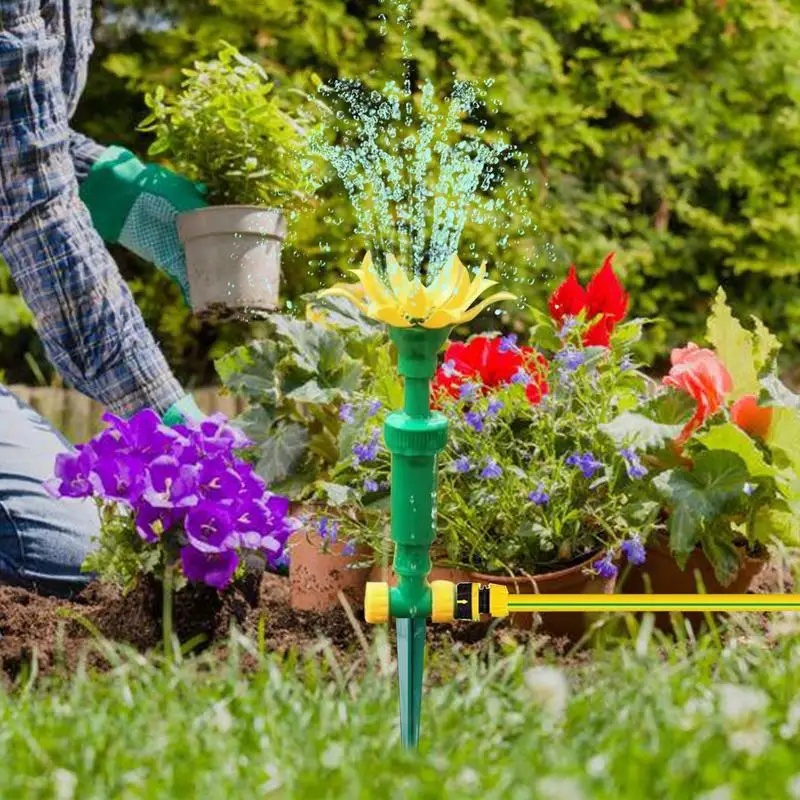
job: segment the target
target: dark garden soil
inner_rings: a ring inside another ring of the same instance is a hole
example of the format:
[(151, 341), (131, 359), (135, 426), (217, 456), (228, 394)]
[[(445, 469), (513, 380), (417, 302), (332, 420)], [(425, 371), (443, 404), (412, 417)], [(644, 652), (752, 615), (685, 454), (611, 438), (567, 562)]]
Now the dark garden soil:
[[(28, 674), (34, 661), (39, 675), (73, 671), (82, 660), (91, 668), (103, 670), (112, 666), (103, 653), (101, 638), (129, 645), (142, 652), (162, 647), (162, 591), (156, 584), (143, 584), (124, 597), (109, 587), (94, 583), (69, 602), (10, 587), (0, 587), (0, 683), (9, 685)], [(289, 579), (266, 573), (258, 583), (219, 596), (215, 591), (184, 590), (175, 596), (174, 630), (182, 644), (193, 641), (195, 651), (211, 649), (220, 658), (227, 657), (226, 645), (232, 625), (262, 643), (267, 651), (282, 653), (309, 651), (325, 639), (337, 656), (349, 664), (364, 660), (364, 645), (370, 641), (375, 629), (364, 622), (360, 610), (340, 608), (324, 613), (294, 611), (289, 604)], [(455, 626), (433, 625), (428, 629), (431, 649), (485, 650), (490, 641), (504, 649), (511, 644), (543, 640), (536, 631), (513, 630), (505, 621), (498, 624), (471, 623)], [(793, 591), (777, 571), (767, 568), (752, 589), (761, 592)], [(563, 652), (570, 646), (565, 642), (549, 642)]]

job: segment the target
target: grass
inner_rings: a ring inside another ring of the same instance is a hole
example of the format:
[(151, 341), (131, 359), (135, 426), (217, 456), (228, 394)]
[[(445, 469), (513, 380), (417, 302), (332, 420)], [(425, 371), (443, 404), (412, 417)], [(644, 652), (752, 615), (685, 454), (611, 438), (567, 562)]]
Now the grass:
[[(279, 659), (234, 634), (227, 664), (213, 668), (201, 658), (168, 663), (99, 643), (118, 666), (102, 677), (80, 669), (72, 675), (43, 682), (32, 673), (13, 692), (0, 694), (0, 796), (11, 798), (149, 798), (411, 798), (682, 798), (768, 798), (800, 797), (800, 625), (791, 618), (775, 642), (744, 626), (696, 641), (686, 637), (668, 646), (643, 623), (626, 645), (605, 648), (588, 662), (554, 666), (546, 654), (521, 649), (467, 656), (438, 652), (433, 666), (440, 680), (426, 692), (421, 749), (414, 755), (399, 747), (395, 674), (380, 642), (370, 653), (367, 673), (342, 664), (328, 648), (310, 656)], [(256, 672), (245, 674), (240, 666), (243, 654), (257, 661)]]

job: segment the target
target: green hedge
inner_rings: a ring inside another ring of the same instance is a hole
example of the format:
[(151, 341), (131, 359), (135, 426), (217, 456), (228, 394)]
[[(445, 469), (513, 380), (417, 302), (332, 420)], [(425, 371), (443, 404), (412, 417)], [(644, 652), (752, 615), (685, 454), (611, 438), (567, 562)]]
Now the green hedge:
[[(613, 2), (588, 0), (417, 0), (412, 45), (420, 72), (443, 86), (454, 74), (481, 82), (492, 79), (491, 96), (502, 104), (490, 120), (529, 154), (533, 186), (526, 210), (538, 225), (509, 241), (501, 253), (493, 230), (468, 231), (466, 244), (518, 277), (516, 288), (539, 301), (573, 259), (585, 276), (614, 248), (639, 314), (664, 317), (665, 326), (646, 343), (651, 352), (698, 334), (717, 283), (724, 282), (737, 311), (760, 315), (791, 351), (800, 331), (800, 10), (797, 4), (767, 0)], [(309, 75), (359, 77), (376, 86), (399, 74), (397, 29), (383, 36), (378, 15), (388, 8), (375, 0), (225, 0), (120, 1), (98, 4), (98, 44), (78, 125), (102, 141), (124, 143), (143, 151), (148, 142), (133, 130), (144, 113), (141, 92), (159, 83), (175, 84), (181, 66), (215, 53), (220, 38), (264, 59), (269, 71), (285, 84), (308, 85)], [(330, 280), (356, 257), (360, 244), (352, 238), (348, 208), (334, 195), (303, 221), (293, 250), (286, 257), (288, 299)], [(142, 265), (128, 263), (142, 307), (182, 378), (209, 374), (209, 346), (219, 351), (244, 333), (204, 329), (199, 336), (182, 309), (162, 303), (166, 282)], [(15, 335), (29, 344), (32, 334), (25, 328)]]

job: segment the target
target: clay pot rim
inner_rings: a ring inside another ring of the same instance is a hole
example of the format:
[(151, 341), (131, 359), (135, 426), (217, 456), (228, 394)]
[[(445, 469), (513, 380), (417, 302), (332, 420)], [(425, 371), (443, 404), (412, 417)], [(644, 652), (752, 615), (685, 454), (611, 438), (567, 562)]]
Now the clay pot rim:
[(582, 572), (588, 564), (603, 556), (604, 550), (598, 550), (576, 564), (556, 571), (536, 574), (511, 576), (507, 575), (491, 574), (474, 571), (470, 571), (470, 575), (478, 582), (489, 583), (498, 583), (504, 585), (514, 585), (527, 582), (548, 583)]

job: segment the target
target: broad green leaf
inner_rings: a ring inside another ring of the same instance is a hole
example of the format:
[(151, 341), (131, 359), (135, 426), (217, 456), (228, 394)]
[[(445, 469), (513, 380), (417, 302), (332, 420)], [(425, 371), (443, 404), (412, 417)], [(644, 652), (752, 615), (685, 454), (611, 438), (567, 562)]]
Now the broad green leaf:
[(711, 531), (702, 538), (703, 551), (714, 569), (715, 576), (723, 587), (729, 585), (737, 575), (741, 567), (741, 555), (731, 540), (728, 526), (724, 524)]
[(610, 422), (598, 426), (599, 430), (611, 438), (617, 445), (628, 446), (643, 450), (662, 447), (665, 443), (674, 439), (681, 433), (682, 425), (668, 425), (657, 422), (640, 413), (630, 412), (624, 412)]
[(351, 487), (339, 484), (326, 482), (322, 482), (319, 486), (325, 493), (328, 503), (333, 506), (342, 506), (355, 503), (358, 498), (356, 493)]
[(769, 330), (758, 317), (752, 316), (754, 327), (754, 353), (756, 368), (760, 375), (768, 367), (773, 366), (776, 357), (781, 348), (780, 341)]
[(554, 323), (546, 313), (536, 308), (531, 308), (530, 312), (534, 319), (534, 323), (529, 330), (530, 340), (531, 345), (539, 349), (551, 352), (557, 352), (562, 348), (563, 344), (559, 338), (554, 326)]
[(660, 393), (640, 406), (639, 412), (646, 417), (664, 425), (678, 425), (682, 427), (691, 419), (695, 411), (695, 401), (686, 393), (671, 389)]
[(720, 288), (717, 293), (708, 322), (707, 337), (730, 374), (733, 381), (733, 389), (730, 399), (735, 400), (744, 395), (751, 394), (757, 395), (759, 391), (758, 371), (756, 364), (754, 338), (733, 315), (727, 303), (724, 290)]
[(255, 442), (258, 443), (267, 438), (273, 426), (275, 419), (273, 413), (261, 406), (252, 406), (237, 418), (234, 423), (241, 431)]
[(307, 451), (309, 440), (308, 432), (303, 426), (292, 423), (288, 423), (277, 427), (261, 446), (260, 457), (256, 467), (256, 472), (270, 485), (283, 481), (297, 468)]
[(762, 391), (766, 393), (770, 405), (783, 406), (796, 409), (800, 409), (800, 396), (791, 391), (781, 380), (777, 374), (771, 373), (761, 379), (761, 383)]
[(620, 349), (626, 349), (641, 340), (644, 326), (647, 322), (647, 320), (636, 318), (616, 327), (611, 336), (610, 343), (612, 347)]
[(766, 440), (768, 445), (777, 456), (782, 456), (784, 460), (796, 474), (800, 476), (800, 411), (792, 408), (780, 407), (774, 407), (772, 422)]
[(791, 547), (800, 546), (800, 509), (794, 508), (788, 502), (777, 501), (771, 504), (759, 507), (754, 514), (752, 521), (752, 535), (755, 540), (767, 545), (773, 539), (777, 539), (784, 544)]
[(303, 297), (308, 300), (308, 305), (316, 311), (320, 311), (324, 314), (326, 321), (335, 326), (344, 329), (355, 328), (365, 336), (372, 336), (386, 329), (384, 325), (363, 315), (354, 304), (344, 297), (330, 296), (320, 297), (313, 295)]
[(279, 356), (277, 345), (271, 341), (257, 341), (236, 348), (215, 361), (215, 366), (222, 382), (231, 391), (257, 403), (274, 404), (277, 400), (277, 387), (275, 371)]
[(728, 451), (736, 454), (743, 460), (750, 475), (754, 477), (774, 477), (777, 473), (776, 469), (765, 461), (764, 457), (756, 444), (743, 430), (731, 422), (714, 426), (695, 436), (695, 440), (710, 451)]
[(682, 566), (710, 524), (734, 501), (741, 498), (748, 475), (746, 466), (738, 455), (725, 451), (704, 451), (697, 456), (692, 471), (681, 468), (672, 469), (657, 475), (653, 480), (653, 484), (667, 503), (670, 510), (669, 526), (671, 549)]
[(319, 404), (323, 405), (332, 403), (343, 394), (337, 389), (333, 388), (322, 389), (316, 380), (311, 379), (287, 394), (287, 398), (300, 403)]

